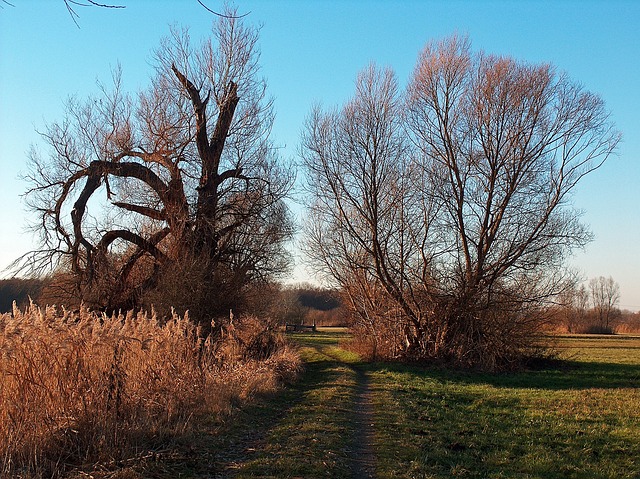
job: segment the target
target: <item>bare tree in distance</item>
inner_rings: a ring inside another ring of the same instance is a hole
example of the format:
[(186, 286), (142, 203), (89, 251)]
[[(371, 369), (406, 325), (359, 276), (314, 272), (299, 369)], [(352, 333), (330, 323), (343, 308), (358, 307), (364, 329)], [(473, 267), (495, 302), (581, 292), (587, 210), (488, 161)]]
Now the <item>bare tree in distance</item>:
[(100, 95), (85, 102), (70, 98), (65, 120), (48, 125), (42, 135), (49, 148), (45, 155), (35, 149), (31, 153), (30, 189), (26, 201), (40, 218), (33, 228), (41, 234), (41, 248), (20, 259), (21, 269), (36, 272), (63, 267), (74, 273), (76, 297), (93, 307), (126, 308), (145, 302), (189, 309), (203, 317), (236, 307), (244, 286), (255, 281), (265, 281), (285, 271), (290, 264), (284, 246), (293, 234), (293, 224), (284, 201), (293, 183), (293, 173), (280, 159), (269, 137), (274, 116), (272, 102), (266, 95), (266, 83), (259, 75), (258, 31), (242, 23), (233, 10), (218, 18), (210, 38), (194, 49), (187, 30), (174, 30), (155, 53), (156, 73), (149, 88), (133, 97), (122, 91), (120, 70), (114, 72), (114, 86), (110, 90), (101, 85)]
[[(315, 108), (309, 118), (303, 140), (302, 155), (307, 173), (311, 216), (307, 232), (307, 250), (318, 267), (345, 289), (363, 292), (358, 300), (381, 318), (396, 318), (398, 333), (395, 349), (400, 356), (416, 359), (446, 359), (462, 365), (494, 369), (508, 367), (532, 352), (544, 306), (562, 290), (569, 274), (563, 263), (573, 249), (583, 246), (592, 238), (571, 204), (571, 193), (582, 178), (597, 169), (614, 152), (620, 137), (610, 122), (602, 100), (548, 65), (527, 65), (508, 58), (472, 52), (467, 38), (454, 37), (425, 46), (405, 94), (399, 93), (392, 72), (369, 67), (358, 78), (354, 98), (339, 111), (324, 113)], [(386, 296), (383, 309), (378, 311), (365, 291)]]
[(611, 332), (611, 322), (618, 307), (620, 296), (620, 289), (618, 283), (614, 281), (612, 277), (607, 278), (601, 276), (593, 278), (589, 281), (589, 289), (594, 310), (598, 319), (598, 325), (601, 332)]

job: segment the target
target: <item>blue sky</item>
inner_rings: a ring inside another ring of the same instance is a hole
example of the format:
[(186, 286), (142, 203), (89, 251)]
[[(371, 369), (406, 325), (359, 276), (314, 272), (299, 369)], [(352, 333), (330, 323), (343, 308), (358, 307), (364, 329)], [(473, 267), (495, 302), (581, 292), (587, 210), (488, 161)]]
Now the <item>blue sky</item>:
[[(586, 277), (612, 276), (621, 286), (623, 308), (640, 310), (640, 187), (640, 0), (469, 1), (247, 1), (237, 0), (240, 13), (250, 12), (248, 21), (261, 25), (262, 66), (277, 112), (274, 137), (287, 157), (295, 158), (302, 124), (313, 103), (330, 107), (342, 104), (353, 92), (356, 73), (372, 61), (395, 69), (401, 83), (405, 83), (425, 42), (456, 33), (468, 34), (475, 50), (512, 56), (526, 62), (549, 62), (603, 98), (624, 138), (616, 156), (580, 185), (573, 202), (586, 213), (583, 218), (597, 238), (571, 261)], [(20, 196), (27, 186), (18, 177), (26, 168), (26, 154), (31, 144), (40, 143), (36, 129), (63, 116), (65, 100), (72, 95), (83, 97), (97, 92), (96, 79), (108, 84), (113, 66), (121, 63), (125, 87), (132, 92), (146, 86), (151, 74), (150, 55), (172, 23), (190, 27), (193, 40), (206, 36), (214, 19), (194, 0), (166, 1), (122, 0), (122, 10), (77, 7), (79, 28), (74, 23), (61, 0), (12, 0), (13, 7), (5, 4), (0, 11), (0, 225), (0, 269), (31, 248), (31, 235), (22, 232), (27, 218)], [(207, 0), (211, 9), (222, 9), (220, 0)], [(296, 278), (305, 277), (299, 265)]]

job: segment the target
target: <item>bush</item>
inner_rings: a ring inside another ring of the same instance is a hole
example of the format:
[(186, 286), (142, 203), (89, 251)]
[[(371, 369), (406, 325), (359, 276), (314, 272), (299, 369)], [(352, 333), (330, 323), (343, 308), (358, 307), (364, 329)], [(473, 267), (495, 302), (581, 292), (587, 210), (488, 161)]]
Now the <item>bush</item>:
[(635, 334), (640, 333), (640, 312), (633, 313), (628, 311), (621, 312), (621, 316), (620, 319), (617, 323), (615, 331), (620, 334)]
[(594, 334), (607, 335), (611, 335), (615, 334), (613, 329), (610, 327), (599, 325), (589, 325), (582, 331), (580, 331), (584, 334)]
[(29, 303), (30, 299), (36, 299), (40, 296), (41, 292), (47, 285), (48, 281), (44, 279), (34, 278), (13, 278), (9, 279), (0, 280), (0, 313), (11, 312), (14, 301), (21, 307), (26, 307)]
[(237, 400), (245, 400), (257, 392), (272, 390), (282, 381), (295, 375), (300, 365), (298, 357), (275, 332), (255, 319), (244, 321), (240, 327), (226, 329), (225, 338), (215, 341), (210, 337), (202, 337), (199, 328), (186, 317), (174, 315), (166, 321), (159, 321), (154, 314), (99, 315), (83, 308), (77, 313), (32, 305), (23, 312), (19, 310), (0, 316), (0, 438), (0, 474), (31, 474), (55, 476), (66, 468), (80, 464), (122, 460), (161, 438), (186, 433), (203, 414), (225, 414)]
[[(521, 368), (531, 361), (546, 357), (551, 351), (545, 351), (541, 325), (546, 323), (547, 315), (543, 310), (532, 308), (516, 301), (511, 304), (504, 300), (500, 305), (473, 304), (470, 300), (461, 305), (458, 301), (441, 299), (439, 303), (433, 302), (430, 308), (422, 307), (425, 312), (418, 321), (410, 317), (380, 290), (372, 289), (368, 297), (369, 301), (352, 301), (351, 326), (354, 338), (349, 347), (367, 359), (447, 364), (452, 367), (478, 369), (490, 371), (511, 370)], [(353, 298), (361, 292), (351, 292)], [(366, 306), (358, 309), (360, 303)]]

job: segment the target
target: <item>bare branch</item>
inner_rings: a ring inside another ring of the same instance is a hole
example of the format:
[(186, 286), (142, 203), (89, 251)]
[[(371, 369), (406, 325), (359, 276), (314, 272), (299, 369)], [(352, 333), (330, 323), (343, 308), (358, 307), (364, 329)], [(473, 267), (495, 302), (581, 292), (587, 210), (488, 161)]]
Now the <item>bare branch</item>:
[(211, 9), (205, 4), (204, 4), (202, 0), (197, 0), (200, 5), (208, 11), (213, 14), (219, 17), (221, 17), (229, 19), (239, 19), (247, 16), (252, 12), (248, 12), (242, 15), (229, 14), (225, 14), (217, 12)]
[(142, 250), (150, 254), (159, 261), (164, 262), (168, 260), (167, 256), (157, 248), (156, 244), (143, 238), (139, 235), (127, 230), (112, 230), (105, 233), (96, 247), (97, 252), (104, 254), (109, 246), (117, 239), (123, 239), (135, 245)]
[(113, 205), (126, 210), (133, 212), (138, 213), (152, 219), (163, 221), (167, 219), (165, 211), (161, 211), (156, 209), (140, 205), (131, 204), (122, 202), (112, 202)]
[(64, 0), (65, 5), (72, 19), (78, 28), (81, 28), (78, 22), (79, 14), (75, 11), (74, 6), (86, 7), (87, 6), (94, 6), (102, 8), (118, 9), (127, 8), (123, 5), (104, 4), (89, 0), (82, 1), (76, 0)]

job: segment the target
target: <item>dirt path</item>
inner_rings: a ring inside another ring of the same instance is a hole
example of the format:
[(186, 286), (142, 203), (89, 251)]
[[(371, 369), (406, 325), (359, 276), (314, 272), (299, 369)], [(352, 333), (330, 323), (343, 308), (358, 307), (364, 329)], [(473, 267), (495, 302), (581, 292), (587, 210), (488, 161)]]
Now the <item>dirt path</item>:
[(352, 445), (348, 452), (349, 459), (354, 479), (366, 479), (375, 478), (376, 462), (374, 443), (375, 434), (374, 429), (374, 416), (373, 397), (367, 372), (361, 364), (344, 362), (337, 356), (323, 349), (323, 354), (335, 361), (342, 364), (355, 372), (356, 376), (355, 393), (355, 399), (353, 405), (353, 429), (350, 433)]
[(375, 477), (376, 460), (374, 448), (374, 414), (372, 398), (372, 393), (370, 388), (369, 379), (365, 371), (362, 368), (356, 367), (354, 369), (357, 374), (357, 380), (356, 397), (354, 413), (354, 423), (353, 440), (355, 445), (352, 456), (354, 479), (366, 479)]

